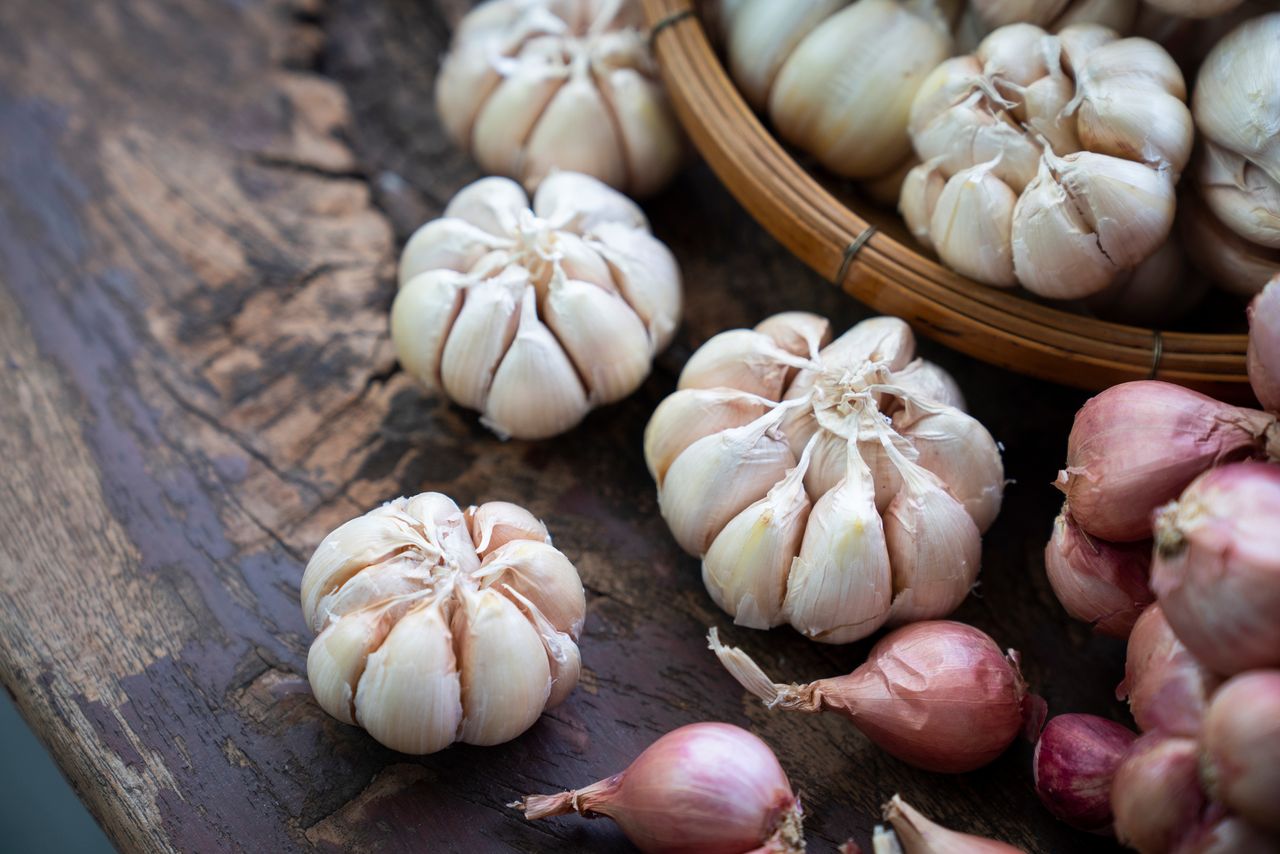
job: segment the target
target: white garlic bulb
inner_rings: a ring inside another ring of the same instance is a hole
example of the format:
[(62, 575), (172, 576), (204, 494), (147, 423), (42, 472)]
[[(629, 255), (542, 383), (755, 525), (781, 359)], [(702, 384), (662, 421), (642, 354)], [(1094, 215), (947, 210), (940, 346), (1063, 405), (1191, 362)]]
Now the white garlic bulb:
[(1095, 24), (1108, 27), (1119, 32), (1125, 32), (1132, 26), (1137, 15), (1139, 4), (1138, 0), (971, 0), (970, 5), (985, 33), (1013, 23), (1030, 23), (1054, 32), (1075, 24)]
[(902, 0), (820, 0), (785, 2), (778, 0), (743, 0), (730, 16), (723, 16), (729, 68), (748, 101), (768, 114), (779, 134), (840, 175), (862, 179), (882, 178), (905, 164), (911, 153), (905, 127), (912, 98), (926, 74), (952, 51), (947, 16), (937, 3)]
[(998, 287), (1023, 286), (1041, 296), (1068, 300), (1099, 292), (1157, 251), (1165, 243), (1174, 222), (1176, 179), (1190, 156), (1193, 126), (1184, 100), (1185, 86), (1177, 66), (1157, 44), (1141, 39), (1118, 39), (1113, 31), (1093, 25), (1070, 26), (1053, 36), (1033, 24), (1019, 23), (999, 28), (984, 39), (973, 55), (948, 59), (931, 72), (914, 99), (908, 128), (916, 151), (924, 163), (907, 175), (898, 205), (911, 231), (948, 266), (978, 281)]
[(552, 545), (544, 525), (525, 509), (501, 501), (461, 510), (451, 499), (436, 492), (393, 500), (337, 528), (321, 542), (302, 576), (301, 597), (305, 619), (317, 635), (308, 653), (307, 669), (314, 696), (325, 711), (344, 722), (361, 726), (384, 745), (409, 754), (435, 753), (456, 741), (491, 746), (515, 738), (572, 691), (581, 670), (577, 642), (585, 615), (584, 593), (576, 568)]
[(1219, 220), (1195, 194), (1187, 193), (1180, 201), (1178, 213), (1178, 232), (1187, 255), (1193, 265), (1226, 291), (1246, 297), (1259, 293), (1270, 279), (1280, 274), (1280, 249), (1261, 246), (1246, 240)]
[(668, 182), (683, 159), (683, 142), (648, 44), (639, 0), (491, 0), (474, 8), (459, 24), (436, 81), (436, 105), (446, 129), (458, 144), (468, 149), (486, 172), (514, 177), (531, 189), (555, 168), (586, 173), (635, 196), (650, 195)]
[(944, 369), (915, 357), (915, 340), (908, 325), (894, 317), (865, 320), (831, 343), (826, 319), (790, 311), (767, 319), (752, 330), (729, 330), (710, 339), (687, 361), (676, 392), (658, 406), (645, 431), (645, 458), (658, 485), (660, 509), (679, 545), (701, 558), (704, 583), (714, 601), (742, 625), (766, 629), (786, 622), (814, 640), (838, 644), (864, 637), (882, 625), (941, 617), (956, 608), (972, 587), (979, 569), (981, 536), (999, 511), (1004, 479), (999, 450), (984, 426), (964, 412), (960, 390)]
[(631, 200), (588, 175), (556, 171), (541, 184), (531, 203), (519, 185), (507, 178), (487, 177), (460, 190), (440, 218), (427, 223), (410, 236), (400, 259), (400, 289), (391, 311), (391, 336), (402, 367), (429, 389), (439, 389), (455, 402), (483, 413), (483, 422), (501, 436), (528, 439), (546, 438), (572, 428), (592, 408), (630, 395), (648, 375), (653, 355), (667, 346), (679, 322), (681, 298), (679, 269), (669, 250), (649, 233), (646, 217)]
[(1280, 11), (1245, 21), (1220, 40), (1207, 56), (1198, 73), (1193, 100), (1194, 121), (1206, 140), (1195, 177), (1201, 194), (1212, 212), (1226, 225), (1249, 242), (1271, 248), (1280, 248)]

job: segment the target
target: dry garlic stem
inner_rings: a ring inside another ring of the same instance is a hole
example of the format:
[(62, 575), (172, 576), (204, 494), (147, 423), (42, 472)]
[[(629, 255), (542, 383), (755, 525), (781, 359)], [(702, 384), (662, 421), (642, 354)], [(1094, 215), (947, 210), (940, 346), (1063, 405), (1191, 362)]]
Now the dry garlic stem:
[(892, 0), (818, 0), (806, 3), (771, 0), (744, 0), (732, 16), (726, 16), (729, 67), (748, 100), (758, 109), (766, 109), (780, 136), (816, 157), (828, 169), (849, 177), (872, 179), (891, 173), (908, 159), (907, 118), (912, 98), (926, 74), (952, 51), (947, 21), (935, 3)]
[(1197, 76), (1193, 105), (1196, 125), (1207, 141), (1197, 178), (1202, 194), (1213, 213), (1241, 237), (1261, 246), (1280, 249), (1280, 73), (1280, 11), (1245, 21), (1220, 40), (1203, 62)]
[(974, 584), (979, 567), (981, 535), (998, 513), (1004, 481), (999, 449), (983, 426), (960, 409), (964, 400), (953, 379), (941, 368), (914, 357), (914, 337), (905, 322), (885, 316), (864, 321), (830, 344), (826, 319), (791, 311), (771, 317), (752, 330), (730, 330), (713, 337), (688, 360), (676, 392), (657, 408), (645, 432), (645, 458), (658, 485), (660, 509), (679, 545), (703, 559), (703, 580), (712, 598), (741, 625), (762, 629), (787, 623), (815, 640), (838, 644), (864, 637), (883, 625), (940, 617), (956, 608)]
[[(1117, 39), (1113, 31), (1094, 25), (1070, 26), (1053, 36), (1031, 23), (1017, 23), (992, 31), (971, 55), (945, 60), (924, 80), (911, 107), (909, 131), (921, 163), (905, 178), (899, 206), (911, 231), (953, 269), (983, 283), (1007, 288), (1020, 284), (1042, 296), (1065, 299), (1095, 294), (1154, 254), (1165, 242), (1174, 221), (1174, 185), (1190, 154), (1193, 128), (1180, 71), (1160, 46), (1143, 39)], [(1045, 9), (1050, 20), (1062, 10)]]
[(653, 355), (668, 344), (679, 320), (681, 302), (679, 270), (669, 250), (650, 234), (643, 213), (630, 200), (590, 176), (560, 171), (544, 181), (531, 202), (516, 182), (492, 176), (461, 189), (440, 218), (427, 223), (411, 236), (400, 259), (400, 290), (391, 311), (391, 335), (402, 366), (429, 389), (439, 389), (455, 402), (483, 413), (482, 421), (500, 436), (527, 439), (545, 438), (572, 428), (594, 406), (614, 402), (632, 393), (648, 374)]
[(544, 710), (561, 702), (577, 683), (580, 665), (577, 641), (585, 614), (584, 591), (574, 566), (550, 544), (545, 527), (525, 509), (499, 501), (462, 511), (444, 494), (425, 493), (392, 501), (340, 526), (321, 542), (306, 569), (300, 589), (304, 614), (316, 637), (308, 653), (307, 673), (318, 704), (339, 720), (364, 727), (375, 739), (393, 749), (416, 754), (436, 752), (456, 741), (479, 745), (497, 744), (516, 737), (529, 728)]
[(459, 24), (436, 81), (436, 99), (443, 123), (456, 142), (470, 151), (486, 172), (510, 176), (532, 189), (555, 168), (585, 173), (639, 197), (653, 193), (671, 178), (682, 158), (682, 140), (649, 48), (640, 4), (632, 0), (493, 0), (478, 6)]

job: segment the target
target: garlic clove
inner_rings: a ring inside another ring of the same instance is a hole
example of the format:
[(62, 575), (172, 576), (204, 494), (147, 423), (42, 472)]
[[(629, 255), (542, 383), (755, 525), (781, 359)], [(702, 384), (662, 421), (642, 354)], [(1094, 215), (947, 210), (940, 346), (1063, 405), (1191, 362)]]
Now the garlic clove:
[(714, 539), (733, 517), (766, 494), (797, 462), (789, 446), (776, 430), (783, 410), (775, 409), (747, 425), (722, 431), (697, 440), (682, 452), (671, 465), (659, 491), (659, 508), (676, 540), (686, 552), (699, 556), (704, 555)]
[(405, 609), (398, 604), (385, 607), (375, 607), (349, 613), (329, 624), (312, 643), (307, 655), (307, 674), (312, 691), (319, 705), (329, 714), (346, 724), (355, 724), (354, 709), (356, 687), (365, 668), (368, 655), (380, 647), (388, 633)]
[[(942, 21), (930, 10), (916, 10), (891, 0), (866, 0), (851, 5), (824, 20), (801, 42), (780, 67), (769, 97), (769, 113), (781, 137), (814, 155), (825, 167), (845, 177), (874, 178), (892, 169), (910, 148), (906, 128), (913, 97), (926, 76), (950, 54), (950, 40)], [(887, 44), (895, 45), (893, 50), (882, 49)]]
[(385, 505), (348, 521), (328, 534), (317, 548), (307, 565), (301, 583), (301, 597), (304, 615), (313, 631), (320, 632), (329, 616), (320, 609), (321, 599), (332, 594), (358, 573), (367, 567), (379, 563), (413, 543), (403, 528), (396, 524), (391, 505)]
[(811, 505), (802, 483), (809, 459), (807, 454), (802, 456), (798, 464), (762, 498), (737, 514), (714, 539), (702, 561), (702, 577), (707, 590), (716, 604), (732, 616), (736, 624), (765, 630), (784, 622), (781, 612), (791, 565), (799, 551)]
[(1183, 194), (1178, 207), (1178, 221), (1177, 236), (1181, 241), (1192, 264), (1226, 291), (1241, 296), (1250, 297), (1259, 292), (1270, 279), (1280, 273), (1280, 249), (1267, 248), (1243, 238), (1217, 218), (1194, 193)]
[(576, 640), (580, 634), (585, 617), (585, 596), (583, 586), (576, 570), (565, 555), (548, 543), (525, 539), (510, 541), (494, 550), (485, 560), (476, 576), (480, 583), (504, 593), (512, 591), (532, 603), (556, 631), (561, 632)]
[[(809, 495), (816, 500), (835, 488), (845, 479), (847, 470), (847, 445), (848, 439), (823, 428), (815, 438), (811, 464), (805, 479), (805, 487)], [(901, 479), (896, 469), (884, 453), (875, 429), (865, 423), (855, 438), (859, 453), (873, 474), (874, 493), (877, 510), (882, 512), (888, 507), (901, 485)], [(914, 458), (914, 450), (903, 446), (902, 452)]]
[(798, 311), (789, 311), (773, 315), (757, 324), (754, 330), (770, 337), (777, 346), (798, 357), (807, 358), (814, 356), (831, 341), (830, 323), (826, 318), (808, 312)]
[(467, 272), (488, 252), (506, 247), (511, 242), (495, 236), (463, 220), (448, 218), (434, 219), (420, 227), (410, 236), (400, 257), (398, 276), (398, 283), (402, 286), (421, 273), (439, 269)]
[(652, 353), (647, 331), (639, 318), (624, 300), (591, 284), (555, 275), (551, 282), (544, 305), (546, 321), (573, 361), (588, 390), (588, 399), (591, 404), (611, 403), (632, 393), (648, 375)]
[(889, 614), (892, 589), (891, 571), (882, 523), (876, 510), (871, 472), (856, 450), (856, 443), (848, 444), (847, 478), (815, 503), (808, 520), (800, 550), (790, 570), (782, 614), (801, 634), (824, 643), (845, 643), (865, 637), (883, 625)]
[(1005, 480), (1002, 460), (998, 446), (984, 426), (974, 418), (953, 407), (924, 407), (908, 402), (905, 408), (893, 416), (893, 426), (918, 454), (916, 463), (939, 477), (955, 497), (960, 500), (980, 531), (985, 533), (999, 513)]
[(1066, 109), (1074, 96), (1075, 88), (1070, 78), (1061, 72), (1059, 54), (1054, 56), (1055, 70), (1025, 87), (1019, 93), (1025, 124), (1031, 131), (1044, 137), (1054, 151), (1078, 151), (1082, 146), (1076, 131), (1074, 116), (1066, 115)]
[(556, 167), (590, 175), (612, 186), (623, 186), (627, 180), (626, 167), (622, 155), (622, 146), (615, 123), (601, 94), (585, 71), (575, 69), (544, 109), (528, 139), (521, 171), (521, 181), (527, 187), (535, 187)]
[(1065, 27), (1056, 34), (1060, 49), (1060, 60), (1063, 71), (1074, 78), (1078, 78), (1080, 69), (1084, 67), (1090, 55), (1099, 48), (1118, 40), (1119, 36), (1115, 28), (1109, 25), (1094, 23), (1077, 23)]
[(767, 105), (769, 93), (780, 67), (797, 46), (812, 30), (845, 5), (845, 0), (817, 0), (807, 3), (756, 2), (744, 4), (728, 29), (726, 52), (732, 76), (739, 90), (754, 110), (763, 111)]
[(556, 263), (567, 279), (591, 283), (611, 293), (618, 293), (619, 289), (610, 266), (596, 246), (572, 232), (560, 231), (555, 234), (552, 249), (554, 262), (548, 270), (546, 281), (541, 283), (540, 293), (553, 277)]
[(1200, 67), (1193, 98), (1193, 110), (1196, 124), (1204, 138), (1244, 157), (1261, 169), (1273, 182), (1280, 183), (1280, 86), (1273, 71), (1280, 63), (1280, 14), (1273, 12), (1253, 18), (1238, 26), (1217, 42)]
[(467, 289), (462, 307), (450, 331), (442, 353), (440, 368), (443, 388), (451, 399), (468, 408), (484, 411), (495, 372), (515, 338), (520, 317), (520, 296), (527, 282), (527, 272), (514, 267), (506, 274), (470, 285)]
[(940, 159), (934, 158), (913, 168), (904, 180), (899, 201), (899, 209), (910, 232), (922, 246), (929, 250), (934, 250), (934, 246), (929, 234), (929, 224), (946, 181), (943, 171), (939, 167)]
[(913, 99), (908, 126), (908, 130), (913, 138), (947, 110), (965, 101), (978, 89), (982, 75), (982, 63), (974, 56), (970, 54), (949, 58), (942, 62), (925, 78)]
[(891, 371), (896, 371), (906, 366), (915, 355), (915, 339), (910, 327), (904, 320), (889, 316), (877, 316), (861, 321), (820, 351), (820, 364), (827, 369), (859, 369), (865, 362), (882, 363)]
[(447, 335), (461, 310), (468, 276), (452, 270), (433, 270), (416, 275), (398, 291), (392, 306), (390, 322), (391, 337), (399, 363), (411, 376), (428, 389), (441, 388), (440, 363)]
[(663, 350), (669, 345), (679, 323), (681, 312), (681, 277), (675, 258), (667, 247), (646, 231), (619, 223), (605, 222), (594, 226), (588, 234), (587, 242), (605, 261), (620, 292), (648, 329), (654, 353)]
[[(487, 96), (502, 80), (493, 60), (499, 55), (498, 45), (494, 40), (486, 39), (482, 41), (458, 42), (459, 48), (448, 52), (441, 65), (435, 87), (436, 110), (449, 136), (460, 145), (465, 147), (470, 139), (475, 117)], [(507, 4), (492, 4), (498, 6)]]
[(1263, 247), (1280, 249), (1280, 181), (1274, 180), (1259, 167), (1237, 153), (1225, 149), (1206, 139), (1202, 145), (1202, 151), (1196, 170), (1197, 185), (1202, 199), (1223, 224), (1248, 241)]
[(717, 334), (707, 341), (692, 354), (682, 371), (678, 383), (678, 388), (731, 388), (757, 395), (772, 401), (779, 401), (791, 366), (797, 360), (776, 345), (769, 336), (752, 330), (734, 329)]
[(577, 172), (554, 170), (540, 183), (533, 197), (533, 210), (538, 217), (552, 223), (554, 227), (586, 235), (605, 223), (614, 223), (631, 228), (649, 231), (649, 223), (640, 207), (630, 199), (592, 175)]
[(650, 196), (667, 183), (679, 167), (683, 158), (683, 142), (664, 90), (632, 68), (617, 68), (597, 77), (616, 120), (625, 153), (628, 189), (636, 196)]
[(1044, 30), (1034, 24), (1024, 23), (1012, 23), (995, 30), (980, 43), (974, 55), (982, 63), (984, 75), (995, 80), (998, 87), (1002, 82), (1026, 86), (1048, 74), (1049, 70), (1046, 58), (1046, 40), (1050, 38)]
[(464, 713), (458, 740), (480, 746), (498, 744), (513, 739), (533, 725), (546, 705), (551, 686), (551, 673), (543, 642), (528, 619), (513, 602), (491, 589), (472, 592), (464, 589), (460, 596), (460, 606), (454, 613), (450, 626), (458, 653), (458, 674)]
[(547, 105), (565, 82), (562, 39), (553, 35), (532, 39), (524, 45), (515, 64), (484, 102), (475, 119), (471, 137), (471, 151), (483, 171), (500, 174), (520, 174), (524, 156), (525, 143)]
[(439, 492), (424, 492), (407, 499), (399, 499), (386, 505), (398, 514), (398, 521), (409, 526), (420, 548), (437, 543), (442, 550), (446, 561), (462, 572), (471, 572), (479, 567), (480, 561), (476, 554), (464, 514), (453, 500)]
[(762, 398), (732, 389), (681, 389), (666, 397), (654, 411), (646, 427), (644, 437), (644, 454), (649, 471), (660, 489), (672, 463), (686, 448), (703, 437), (752, 422), (770, 410), (769, 403)]
[(987, 163), (957, 171), (947, 182), (939, 198), (930, 223), (930, 235), (940, 258), (954, 270), (978, 281), (999, 287), (1014, 287), (1018, 281), (1014, 271), (1013, 249), (1010, 240), (1014, 208), (1019, 199), (1012, 189), (992, 172), (993, 164)]
[(933, 363), (923, 359), (916, 359), (904, 368), (892, 374), (891, 383), (907, 392), (912, 399), (939, 405), (952, 407), (963, 412), (966, 408), (963, 394), (954, 378), (944, 369)]
[(556, 629), (531, 601), (508, 587), (501, 592), (509, 596), (534, 628), (542, 642), (547, 659), (551, 681), (550, 692), (545, 704), (546, 710), (555, 707), (566, 699), (578, 682), (581, 671), (580, 652), (574, 638)]
[(321, 598), (317, 606), (317, 613), (324, 615), (324, 623), (330, 625), (348, 615), (397, 597), (407, 596), (429, 590), (433, 587), (432, 573), (441, 565), (435, 554), (410, 551), (406, 556), (391, 557), (365, 567), (347, 580), (339, 587)]
[[(522, 439), (541, 439), (564, 432), (580, 422), (590, 408), (590, 401), (577, 372), (560, 343), (537, 317), (535, 292), (533, 286), (527, 286), (515, 333), (501, 362), (492, 374), (492, 382), (482, 406), (474, 406), (484, 412), (482, 422), (501, 436)], [(461, 373), (466, 362), (461, 362), (459, 370), (464, 378), (477, 378), (476, 374)], [(451, 390), (450, 394), (465, 405), (469, 405)], [(595, 286), (582, 284), (596, 290)]]
[(482, 560), (491, 553), (510, 541), (521, 540), (550, 543), (550, 537), (545, 525), (526, 509), (518, 505), (503, 501), (491, 501), (481, 505), (467, 508), (463, 513), (477, 554)]
[(968, 100), (947, 110), (927, 125), (913, 137), (914, 147), (922, 160), (935, 162), (944, 175), (952, 176), (965, 169), (980, 166), (1019, 193), (1035, 176), (1041, 153), (1040, 147), (1019, 127), (1000, 115), (994, 113), (985, 105), (983, 93), (975, 92)]
[(1127, 85), (1123, 82), (1107, 82), (1087, 90), (1077, 112), (1077, 130), (1080, 142), (1091, 151), (1141, 162), (1152, 168), (1170, 169), (1176, 176), (1184, 168), (1190, 157), (1194, 134), (1190, 111), (1182, 100), (1148, 85)]
[(490, 176), (478, 180), (464, 187), (455, 194), (444, 210), (442, 217), (462, 220), (494, 236), (509, 237), (517, 234), (520, 212), (528, 208), (528, 197), (518, 183), (506, 177)]
[(1078, 67), (1077, 88), (1087, 93), (1102, 84), (1110, 85), (1125, 84), (1139, 86), (1155, 90), (1162, 90), (1180, 101), (1185, 102), (1187, 91), (1184, 78), (1178, 65), (1164, 48), (1151, 40), (1140, 38), (1125, 38), (1097, 46)]
[(1011, 239), (1014, 265), (1018, 281), (1036, 295), (1058, 299), (1078, 298), (1101, 292), (1114, 281), (1119, 272), (1115, 263), (1104, 253), (1090, 226), (1062, 186), (1056, 181), (1046, 165), (1042, 164), (1040, 172), (1020, 197), (1014, 210)]
[(392, 749), (411, 754), (427, 754), (443, 749), (455, 740), (463, 717), (460, 682), (451, 633), (439, 601), (431, 600), (412, 608), (394, 625), (379, 648), (369, 654), (358, 682), (354, 700), (355, 720), (378, 741)]

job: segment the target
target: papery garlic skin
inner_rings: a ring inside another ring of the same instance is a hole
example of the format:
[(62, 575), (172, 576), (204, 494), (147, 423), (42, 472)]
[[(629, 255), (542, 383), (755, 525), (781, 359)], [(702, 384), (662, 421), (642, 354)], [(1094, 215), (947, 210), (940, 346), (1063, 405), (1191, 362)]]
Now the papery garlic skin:
[(651, 195), (667, 183), (683, 160), (683, 142), (649, 46), (640, 3), (629, 0), (601, 4), (598, 0), (491, 0), (474, 8), (459, 25), (436, 80), (436, 101), (444, 126), (457, 144), (470, 150), (486, 172), (508, 176), (533, 189), (556, 168), (588, 174), (635, 196)]
[(671, 252), (650, 234), (643, 214), (631, 200), (587, 175), (558, 171), (543, 182), (531, 203), (518, 183), (498, 176), (482, 179), (460, 190), (440, 218), (424, 225), (409, 239), (400, 260), (400, 289), (391, 310), (391, 337), (402, 366), (422, 384), (483, 415), (481, 420), (502, 438), (541, 439), (573, 428), (594, 407), (631, 395), (648, 374), (653, 356), (670, 342), (681, 313), (680, 273)]
[(656, 409), (645, 431), (645, 459), (658, 486), (659, 508), (682, 549), (702, 559), (703, 580), (713, 600), (741, 625), (763, 629), (787, 623), (813, 640), (842, 644), (868, 635), (881, 626), (946, 616), (960, 604), (974, 586), (981, 557), (981, 532), (991, 525), (1000, 507), (1005, 477), (998, 447), (983, 425), (962, 411), (963, 393), (944, 369), (915, 357), (915, 340), (907, 323), (892, 317), (871, 317), (829, 342), (829, 323), (816, 315), (788, 312), (764, 320), (753, 330), (729, 330), (712, 337), (688, 359), (675, 392)]
[(545, 526), (523, 508), (500, 501), (462, 510), (443, 494), (425, 493), (391, 501), (341, 526), (319, 543), (300, 584), (305, 618), (317, 635), (308, 654), (308, 677), (319, 705), (339, 720), (365, 728), (378, 741), (395, 750), (415, 754), (433, 753), (457, 741), (480, 745), (499, 744), (522, 734), (546, 709), (564, 700), (577, 681), (579, 670), (577, 643), (585, 613), (585, 595), (575, 568), (549, 541)]
[[(949, 59), (937, 67), (916, 93), (909, 126), (913, 147), (923, 163), (904, 180), (900, 205), (910, 229), (952, 269), (977, 281), (1000, 288), (1021, 285), (1040, 296), (1072, 300), (1097, 293), (1150, 257), (1165, 243), (1175, 220), (1174, 184), (1189, 159), (1194, 129), (1180, 72), (1160, 46), (1143, 39), (1117, 39), (1115, 32), (1093, 24), (1070, 25), (1054, 36), (1031, 23), (1014, 23), (991, 32), (970, 56)], [(1018, 3), (989, 3), (991, 13), (1014, 20), (1055, 20), (1067, 4), (1050, 3), (1023, 10)]]

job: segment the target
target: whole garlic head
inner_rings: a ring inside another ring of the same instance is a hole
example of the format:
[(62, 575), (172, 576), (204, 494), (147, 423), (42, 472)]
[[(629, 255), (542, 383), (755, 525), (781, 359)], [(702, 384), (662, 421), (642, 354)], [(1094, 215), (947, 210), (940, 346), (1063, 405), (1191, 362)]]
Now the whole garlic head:
[(905, 127), (913, 95), (931, 69), (952, 52), (947, 18), (934, 3), (887, 0), (814, 0), (810, 2), (781, 2), (777, 0), (742, 0), (724, 20), (729, 68), (745, 97), (756, 109), (766, 110), (779, 135), (815, 157), (835, 174), (869, 180), (891, 173), (911, 156)]
[(541, 439), (569, 430), (592, 408), (630, 395), (648, 375), (653, 355), (667, 346), (680, 320), (681, 296), (679, 269), (668, 248), (650, 234), (645, 216), (631, 200), (588, 175), (558, 171), (542, 182), (531, 204), (523, 189), (511, 179), (490, 176), (461, 189), (446, 208), (442, 218), (426, 223), (409, 238), (399, 262), (400, 289), (391, 311), (391, 335), (401, 365), (429, 389), (439, 389), (455, 402), (483, 413), (482, 421), (502, 437)]
[(713, 337), (691, 356), (680, 377), (679, 389), (657, 407), (645, 431), (645, 459), (658, 486), (660, 509), (680, 547), (702, 558), (703, 579), (711, 597), (741, 625), (762, 629), (786, 623), (817, 641), (842, 644), (865, 636), (884, 625), (936, 618), (951, 612), (970, 591), (979, 570), (981, 535), (999, 513), (1004, 481), (999, 449), (984, 427), (965, 412), (957, 385), (940, 367), (913, 357), (916, 343), (908, 325), (893, 317), (864, 320), (832, 343), (827, 319), (799, 311), (770, 317), (752, 330), (729, 330)]
[(1244, 21), (1216, 44), (1198, 71), (1193, 101), (1194, 122), (1205, 138), (1196, 177), (1198, 189), (1211, 211), (1228, 227), (1250, 242), (1271, 249), (1280, 248), (1280, 11)]
[(1029, 23), (1054, 31), (1076, 24), (1098, 24), (1120, 32), (1128, 32), (1137, 17), (1139, 4), (1138, 0), (971, 0), (969, 5), (981, 26), (983, 35), (1000, 27), (1015, 23)]
[(468, 149), (486, 172), (514, 177), (531, 190), (554, 168), (583, 172), (636, 196), (650, 195), (668, 182), (682, 161), (683, 142), (648, 44), (639, 0), (492, 0), (473, 9), (458, 26), (436, 82), (436, 104), (447, 131), (459, 145)]
[(404, 753), (421, 754), (436, 752), (457, 741), (489, 746), (515, 738), (572, 691), (581, 670), (577, 642), (585, 614), (584, 591), (575, 567), (551, 543), (545, 527), (525, 509), (500, 501), (462, 510), (440, 493), (423, 493), (411, 498), (398, 498), (340, 526), (323, 539), (308, 564), (300, 588), (305, 619), (317, 635), (308, 653), (307, 670), (313, 693), (324, 710), (341, 721), (363, 727), (380, 743)]
[(1002, 27), (985, 38), (973, 55), (952, 58), (939, 65), (921, 85), (911, 108), (909, 131), (921, 163), (905, 180), (899, 206), (913, 233), (948, 266), (980, 282), (999, 287), (1021, 285), (1043, 297), (1070, 299), (1097, 293), (1150, 257), (1165, 243), (1174, 222), (1175, 184), (1190, 155), (1194, 132), (1179, 68), (1159, 45), (1141, 38), (1119, 39), (1113, 31), (1094, 25), (1068, 26), (1055, 36), (1026, 23)]

